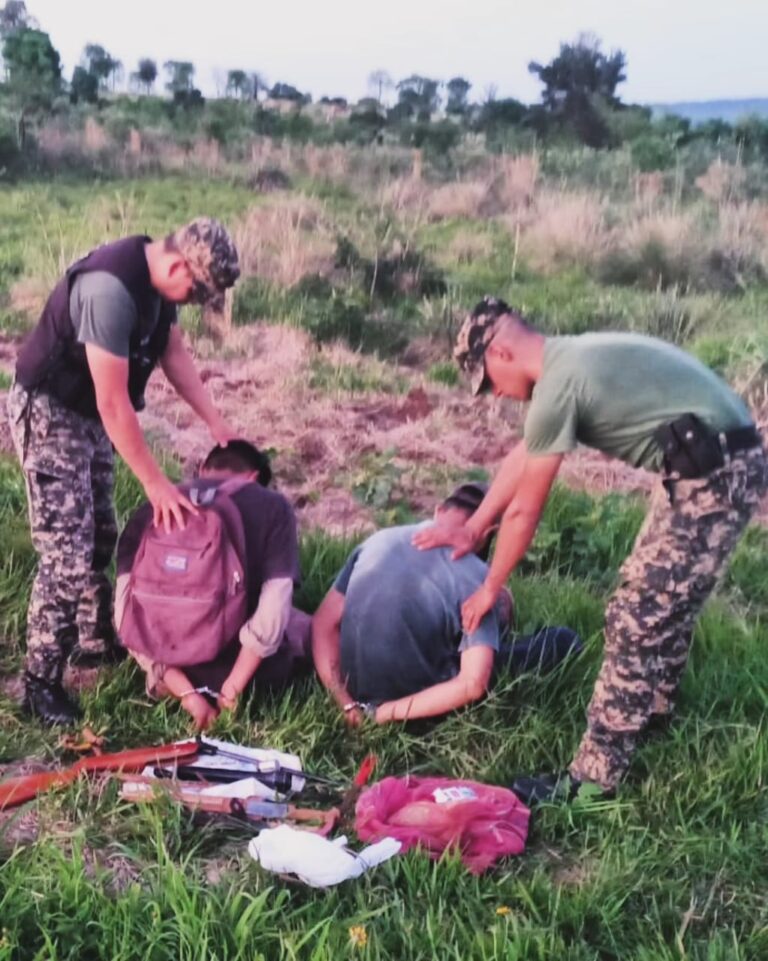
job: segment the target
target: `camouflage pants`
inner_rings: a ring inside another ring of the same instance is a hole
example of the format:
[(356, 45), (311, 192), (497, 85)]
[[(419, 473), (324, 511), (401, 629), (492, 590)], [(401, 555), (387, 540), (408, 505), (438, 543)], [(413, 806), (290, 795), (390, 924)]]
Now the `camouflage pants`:
[(588, 727), (569, 770), (573, 777), (593, 782), (610, 789), (616, 786), (628, 767), (640, 733), (652, 715), (671, 714), (688, 655), (695, 621), (766, 488), (766, 457), (759, 447), (743, 454), (705, 478), (674, 482), (671, 498), (660, 478), (653, 494), (650, 510), (630, 555), (620, 571), (620, 584), (606, 610), (604, 659), (588, 710)]
[(111, 585), (106, 574), (118, 535), (112, 498), (114, 475), (112, 446), (101, 424), (72, 412), (47, 395), (29, 392), (14, 384), (8, 396), (8, 412), (13, 440), (25, 476), (32, 541), (39, 559), (28, 611), (26, 670), (36, 676), (53, 682), (61, 678), (66, 658), (76, 641), (84, 650), (97, 652), (109, 648), (114, 640)]

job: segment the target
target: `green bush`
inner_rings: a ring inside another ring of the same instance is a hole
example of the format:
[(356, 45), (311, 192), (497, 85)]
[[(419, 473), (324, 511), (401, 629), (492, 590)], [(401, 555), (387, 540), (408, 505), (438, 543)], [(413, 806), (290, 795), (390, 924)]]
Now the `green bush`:
[(666, 170), (674, 166), (676, 161), (676, 152), (674, 144), (667, 139), (650, 133), (639, 137), (630, 143), (630, 150), (632, 161), (639, 171), (646, 172), (661, 170)]
[(233, 322), (237, 325), (248, 324), (259, 318), (270, 318), (274, 316), (276, 306), (280, 303), (281, 298), (272, 285), (258, 277), (252, 276), (244, 279), (235, 287), (233, 303)]
[(717, 249), (700, 249), (673, 252), (661, 239), (653, 237), (636, 249), (613, 249), (603, 256), (597, 267), (597, 276), (602, 283), (620, 286), (630, 286), (652, 291), (678, 288), (703, 292), (708, 291), (731, 294), (741, 291), (752, 285), (764, 283), (766, 278), (764, 269), (759, 261), (749, 254), (728, 252)]
[(457, 386), (460, 381), (458, 367), (452, 362), (446, 361), (436, 363), (430, 366), (426, 374), (427, 379), (435, 383), (439, 383), (448, 386)]
[(557, 485), (550, 496), (533, 544), (518, 568), (519, 574), (556, 575), (576, 578), (610, 589), (619, 566), (628, 554), (639, 529), (645, 510), (639, 501), (630, 501), (614, 493), (598, 498)]

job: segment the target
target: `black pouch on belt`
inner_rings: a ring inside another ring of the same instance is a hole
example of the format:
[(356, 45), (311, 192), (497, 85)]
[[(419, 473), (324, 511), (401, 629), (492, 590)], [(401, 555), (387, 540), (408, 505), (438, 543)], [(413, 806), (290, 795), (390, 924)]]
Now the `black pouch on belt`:
[(724, 464), (723, 454), (717, 434), (697, 416), (693, 414), (685, 414), (673, 421), (662, 425), (654, 432), (654, 437), (663, 451), (665, 472), (687, 479), (704, 477)]

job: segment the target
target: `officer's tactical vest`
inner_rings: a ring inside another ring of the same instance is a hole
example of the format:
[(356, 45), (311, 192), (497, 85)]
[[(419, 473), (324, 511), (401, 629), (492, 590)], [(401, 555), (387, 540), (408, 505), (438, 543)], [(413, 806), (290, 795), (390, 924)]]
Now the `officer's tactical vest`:
[(68, 408), (87, 418), (99, 419), (94, 387), (86, 357), (85, 344), (77, 343), (70, 313), (70, 296), (74, 280), (81, 274), (98, 271), (113, 274), (123, 285), (135, 302), (139, 321), (130, 337), (128, 395), (135, 410), (144, 408), (144, 391), (149, 377), (167, 345), (170, 328), (176, 317), (176, 305), (161, 299), (157, 322), (153, 308), (158, 294), (152, 286), (144, 248), (151, 238), (145, 236), (132, 236), (96, 249), (70, 267), (51, 293), (37, 325), (23, 343), (17, 360), (16, 381), (26, 389), (43, 391), (53, 396)]

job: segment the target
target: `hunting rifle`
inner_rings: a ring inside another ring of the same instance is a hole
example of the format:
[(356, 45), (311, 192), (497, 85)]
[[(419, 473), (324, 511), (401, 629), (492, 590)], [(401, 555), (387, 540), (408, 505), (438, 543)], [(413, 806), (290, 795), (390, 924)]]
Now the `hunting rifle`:
[(325, 810), (300, 808), (288, 803), (265, 800), (260, 797), (238, 798), (205, 794), (187, 785), (145, 777), (128, 775), (124, 777), (121, 792), (122, 799), (129, 801), (151, 801), (163, 793), (191, 810), (215, 814), (229, 815), (261, 822), (290, 821), (306, 825), (307, 829), (324, 836), (330, 832), (338, 820), (339, 812), (335, 807)]
[(34, 798), (41, 792), (71, 783), (82, 774), (103, 771), (140, 771), (147, 765), (179, 760), (198, 753), (198, 741), (192, 740), (173, 744), (144, 748), (137, 748), (115, 753), (90, 756), (82, 758), (67, 768), (22, 775), (0, 782), (0, 811), (23, 803)]

